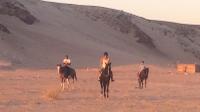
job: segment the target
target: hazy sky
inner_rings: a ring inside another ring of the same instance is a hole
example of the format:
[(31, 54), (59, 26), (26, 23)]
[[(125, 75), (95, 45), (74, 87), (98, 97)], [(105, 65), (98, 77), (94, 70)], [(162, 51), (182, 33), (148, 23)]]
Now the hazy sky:
[(117, 9), (126, 11), (134, 14), (140, 16), (150, 19), (152, 19), (168, 21), (183, 23), (194, 24), (199, 24), (200, 26), (200, 0), (49, 0), (47, 1), (59, 2), (76, 4), (87, 5), (91, 5), (100, 6)]

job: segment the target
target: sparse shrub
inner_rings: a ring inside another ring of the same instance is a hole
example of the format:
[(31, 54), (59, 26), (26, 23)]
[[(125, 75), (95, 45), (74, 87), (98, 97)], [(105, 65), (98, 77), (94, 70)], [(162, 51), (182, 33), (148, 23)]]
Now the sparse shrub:
[(6, 1), (0, 1), (0, 14), (8, 15), (10, 16), (14, 16), (18, 18), (25, 23), (31, 25), (37, 21), (38, 21), (24, 6), (24, 5), (16, 1), (8, 1), (4, 0)]
[(49, 89), (45, 91), (44, 90), (43, 97), (48, 100), (53, 100), (58, 99), (59, 93), (60, 95), (61, 90), (57, 88), (58, 89)]

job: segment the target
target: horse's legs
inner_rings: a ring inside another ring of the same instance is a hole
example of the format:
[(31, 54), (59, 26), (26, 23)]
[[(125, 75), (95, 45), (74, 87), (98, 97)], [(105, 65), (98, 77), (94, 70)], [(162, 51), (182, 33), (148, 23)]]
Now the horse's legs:
[(61, 81), (61, 85), (60, 83), (61, 86), (60, 87), (62, 90), (63, 83)]
[(100, 82), (101, 90), (101, 94), (103, 94), (103, 85), (101, 80)]
[(63, 81), (63, 91), (65, 89), (65, 85)]
[(103, 90), (104, 96), (106, 99), (106, 84), (107, 83), (103, 82)]
[(75, 72), (74, 76), (76, 81), (77, 81), (77, 77)]
[(61, 87), (62, 89), (63, 83), (62, 78), (61, 80), (61, 85), (60, 83)]
[(60, 82), (61, 89), (62, 87), (62, 78), (60, 77), (61, 84)]
[(72, 77), (73, 83), (73, 85), (76, 79), (76, 74), (74, 74), (70, 77)]
[(139, 78), (138, 81), (139, 88), (141, 88), (141, 80)]
[(70, 83), (68, 77), (67, 80), (67, 87), (70, 88)]
[[(74, 90), (75, 86), (74, 83), (75, 85), (75, 78), (73, 76), (72, 81), (72, 85), (70, 84), (72, 90), (73, 88)], [(68, 82), (70, 83), (70, 81)]]
[(109, 87), (110, 81), (108, 81), (107, 86), (107, 99), (109, 96)]
[(61, 90), (63, 87), (63, 78), (61, 78)]
[(61, 85), (62, 91), (64, 91), (65, 85), (64, 86), (65, 80), (65, 78), (62, 78), (62, 82)]
[(69, 86), (69, 82), (68, 78), (66, 79), (67, 87)]
[(147, 80), (145, 78), (145, 87), (146, 89)]
[(142, 89), (144, 84), (143, 81), (143, 80), (141, 80), (142, 85)]

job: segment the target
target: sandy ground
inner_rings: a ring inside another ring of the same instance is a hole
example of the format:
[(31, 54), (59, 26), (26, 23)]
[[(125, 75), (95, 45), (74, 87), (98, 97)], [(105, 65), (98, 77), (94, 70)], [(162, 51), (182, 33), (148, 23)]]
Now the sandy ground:
[(122, 66), (120, 67), (116, 67), (113, 69), (116, 82), (111, 83), (110, 90), (110, 99), (105, 99), (100, 96), (100, 91), (99, 84), (97, 80), (97, 69), (90, 69), (86, 70), (82, 69), (77, 70), (78, 82), (74, 84), (74, 88), (69, 89), (65, 89), (64, 91), (59, 93), (55, 99), (49, 99), (47, 95), (49, 91), (50, 92), (56, 91), (60, 85), (59, 78), (57, 77), (56, 70), (27, 70), (22, 69), (13, 71), (0, 71), (0, 108), (1, 112), (70, 112), (68, 111), (76, 112), (142, 112), (200, 112), (200, 84), (199, 86), (200, 78), (200, 74), (192, 75), (183, 75), (177, 74), (174, 70), (169, 68), (165, 69), (158, 67), (150, 66), (150, 74), (147, 87), (146, 89), (142, 89), (134, 88), (137, 86), (136, 77), (136, 70), (135, 66)]

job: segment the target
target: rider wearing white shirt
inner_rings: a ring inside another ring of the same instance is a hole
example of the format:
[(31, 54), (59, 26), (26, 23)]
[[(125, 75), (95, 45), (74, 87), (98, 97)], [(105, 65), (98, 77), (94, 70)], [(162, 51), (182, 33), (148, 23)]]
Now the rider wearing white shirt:
[[(102, 72), (105, 68), (107, 64), (111, 63), (111, 61), (109, 57), (107, 52), (104, 52), (104, 54), (100, 59), (100, 74), (98, 78), (101, 79), (99, 78)], [(114, 81), (112, 72), (110, 75), (111, 79), (111, 81)]]
[(142, 61), (139, 66), (138, 79), (140, 74), (145, 68), (144, 61)]
[(63, 64), (66, 66), (71, 65), (71, 61), (68, 56), (67, 54), (63, 60)]
[(140, 73), (143, 69), (144, 70), (145, 67), (144, 62), (143, 60), (140, 64), (139, 68), (140, 72), (139, 70)]

